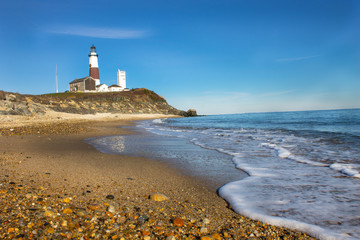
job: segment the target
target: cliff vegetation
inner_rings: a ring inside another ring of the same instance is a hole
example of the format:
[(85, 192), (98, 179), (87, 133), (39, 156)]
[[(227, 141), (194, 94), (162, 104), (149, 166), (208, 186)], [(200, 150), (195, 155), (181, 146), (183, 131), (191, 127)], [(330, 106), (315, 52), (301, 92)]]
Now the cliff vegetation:
[(165, 99), (154, 92), (144, 88), (141, 88), (123, 92), (89, 93), (69, 93), (71, 92), (37, 95), (26, 95), (15, 93), (0, 91), (0, 114), (5, 115), (28, 115), (43, 114), (49, 109), (60, 112), (83, 114), (108, 113), (124, 113), (129, 114), (133, 113), (168, 114), (172, 114), (184, 116), (192, 116), (196, 115), (196, 111), (194, 110), (185, 111), (179, 110), (169, 105)]

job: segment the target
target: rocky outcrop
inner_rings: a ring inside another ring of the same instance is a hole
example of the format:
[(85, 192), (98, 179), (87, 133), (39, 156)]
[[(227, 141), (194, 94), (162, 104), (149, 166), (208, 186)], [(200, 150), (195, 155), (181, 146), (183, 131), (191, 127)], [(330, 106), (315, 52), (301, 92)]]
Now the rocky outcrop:
[(0, 98), (1, 96), (0, 105), (0, 114), (3, 115), (28, 115), (43, 114), (47, 111), (47, 107), (41, 104), (33, 102), (32, 100), (17, 94), (10, 93), (0, 92)]
[(66, 93), (39, 95), (24, 95), (0, 91), (0, 114), (11, 115), (26, 115), (43, 114), (49, 109), (60, 112), (76, 113), (81, 114), (110, 113), (149, 113), (172, 114), (184, 116), (196, 116), (196, 110), (182, 111), (177, 109), (169, 105), (165, 99), (154, 92), (144, 88), (140, 89), (134, 89), (128, 92), (86, 93)]
[(190, 109), (186, 112), (186, 116), (189, 117), (193, 117), (197, 116), (197, 113), (195, 109)]

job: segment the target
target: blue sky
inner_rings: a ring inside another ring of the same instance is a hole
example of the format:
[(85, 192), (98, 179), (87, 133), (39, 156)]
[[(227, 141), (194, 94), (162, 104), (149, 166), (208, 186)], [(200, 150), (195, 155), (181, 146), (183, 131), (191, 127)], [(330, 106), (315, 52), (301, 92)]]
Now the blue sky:
[(128, 1), (116, 0), (93, 1), (14, 0), (0, 2), (0, 43), (1, 48), (0, 69), (0, 90), (32, 94), (55, 92), (55, 66), (58, 65), (59, 91), (68, 90), (68, 83), (74, 79), (88, 76), (88, 55), (91, 45), (95, 43), (99, 56), (100, 81), (109, 85), (116, 83), (116, 72), (118, 68), (127, 72), (127, 84), (129, 88), (146, 87), (165, 97), (172, 106), (181, 109), (196, 108), (200, 114), (213, 114), (347, 108), (360, 108), (360, 0), (309, 0), (287, 1), (253, 0), (243, 1), (224, 0), (220, 1), (206, 0), (161, 1), (137, 0)]

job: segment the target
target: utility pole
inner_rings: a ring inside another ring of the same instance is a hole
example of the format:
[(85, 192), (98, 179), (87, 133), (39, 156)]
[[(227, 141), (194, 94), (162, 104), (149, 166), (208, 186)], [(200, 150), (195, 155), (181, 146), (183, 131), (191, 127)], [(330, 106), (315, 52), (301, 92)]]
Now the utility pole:
[(58, 77), (57, 64), (56, 65), (56, 93), (58, 93)]

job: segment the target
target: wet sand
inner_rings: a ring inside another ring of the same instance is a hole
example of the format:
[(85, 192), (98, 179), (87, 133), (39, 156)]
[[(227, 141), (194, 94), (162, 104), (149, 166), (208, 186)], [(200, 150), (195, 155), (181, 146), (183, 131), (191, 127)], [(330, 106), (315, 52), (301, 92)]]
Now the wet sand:
[[(117, 126), (131, 125), (133, 120), (141, 119), (141, 115), (136, 118), (129, 118), (85, 119), (50, 121), (21, 125), (4, 124), (0, 130), (0, 165), (1, 196), (0, 201), (0, 237), (4, 239), (18, 238), (23, 239), (72, 239), (235, 239), (261, 238), (274, 239), (311, 239), (307, 235), (286, 229), (272, 226), (235, 214), (224, 200), (217, 196), (216, 192), (207, 188), (194, 178), (185, 175), (163, 162), (144, 158), (100, 153), (82, 140), (91, 137), (133, 133)], [(151, 196), (157, 193), (167, 196), (165, 201), (154, 201)]]

